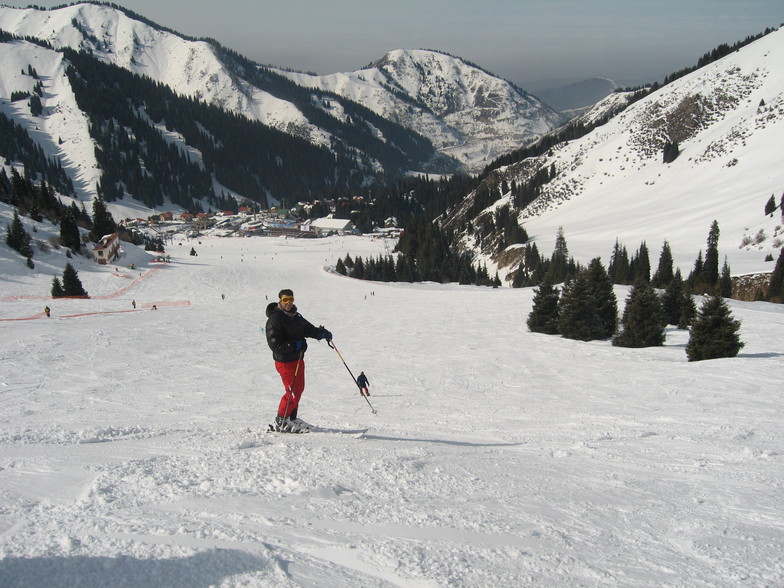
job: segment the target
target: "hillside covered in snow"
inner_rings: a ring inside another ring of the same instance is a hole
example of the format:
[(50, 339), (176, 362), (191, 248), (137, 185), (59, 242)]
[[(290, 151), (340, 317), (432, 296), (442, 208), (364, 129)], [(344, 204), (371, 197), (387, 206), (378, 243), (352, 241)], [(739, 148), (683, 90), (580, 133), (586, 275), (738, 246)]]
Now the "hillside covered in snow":
[[(477, 190), (445, 215), (446, 226), (472, 228), (462, 230), (463, 245), (492, 258), (500, 252), (485, 244), (494, 242), (476, 230), (501, 207), (509, 206), (541, 252), (550, 255), (559, 228), (563, 228), (571, 254), (584, 263), (599, 255), (607, 263), (616, 239), (633, 252), (645, 241), (653, 256), (658, 254), (664, 241), (669, 242), (677, 263), (687, 275), (704, 244), (712, 221), (719, 221), (721, 255), (728, 258), (733, 274), (772, 271), (772, 264), (764, 260), (771, 254), (776, 259), (784, 241), (782, 211), (766, 216), (764, 207), (772, 195), (778, 205), (784, 197), (784, 170), (781, 147), (784, 139), (784, 32), (778, 29), (721, 59), (672, 82), (636, 102), (583, 137), (559, 143), (542, 154), (491, 171)], [(625, 94), (614, 94), (582, 116), (584, 122), (617, 106)], [(473, 217), (466, 216), (480, 194), (491, 194), (489, 205)], [(678, 157), (666, 162), (664, 156), (666, 146), (677, 145)], [(548, 179), (533, 186), (535, 176), (545, 169)]]

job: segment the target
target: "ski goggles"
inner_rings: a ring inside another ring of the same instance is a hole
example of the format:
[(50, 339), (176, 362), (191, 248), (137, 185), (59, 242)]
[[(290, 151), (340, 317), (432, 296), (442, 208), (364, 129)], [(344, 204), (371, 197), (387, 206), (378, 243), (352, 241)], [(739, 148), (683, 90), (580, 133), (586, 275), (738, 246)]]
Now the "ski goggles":
[(284, 296), (280, 298), (280, 302), (286, 304), (284, 303), (289, 303), (294, 302), (294, 297), (292, 296)]

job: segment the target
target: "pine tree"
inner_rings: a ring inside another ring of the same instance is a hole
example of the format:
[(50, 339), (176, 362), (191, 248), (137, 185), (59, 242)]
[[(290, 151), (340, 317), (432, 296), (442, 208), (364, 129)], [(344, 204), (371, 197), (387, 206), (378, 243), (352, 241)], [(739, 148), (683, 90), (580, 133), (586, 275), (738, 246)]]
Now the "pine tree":
[(559, 315), (558, 311), (559, 295), (559, 290), (544, 280), (539, 286), (534, 293), (532, 310), (527, 319), (527, 325), (530, 331), (547, 334), (559, 334), (558, 321)]
[(76, 271), (70, 263), (67, 263), (63, 272), (62, 279), (62, 287), (64, 296), (73, 297), (87, 297), (88, 293), (85, 291)]
[(675, 274), (674, 278), (666, 288), (662, 298), (662, 305), (666, 320), (668, 324), (677, 326), (684, 329), (690, 325), (693, 318), (696, 313), (696, 306), (691, 295), (687, 291), (684, 285), (679, 268)]
[(554, 250), (550, 262), (550, 266), (546, 278), (550, 283), (555, 284), (565, 281), (569, 274), (568, 268), (569, 262), (569, 252), (564, 234), (563, 227), (559, 227), (556, 238)]
[(566, 338), (587, 341), (605, 338), (605, 328), (598, 311), (597, 306), (591, 291), (591, 286), (585, 273), (580, 273), (574, 278), (565, 283), (560, 297), (558, 310), (559, 314), (558, 324), (561, 335)]
[(772, 194), (767, 202), (765, 206), (764, 212), (766, 216), (771, 216), (775, 211), (777, 207), (775, 200), (775, 195)]
[(725, 259), (716, 288), (717, 290), (717, 295), (726, 298), (732, 298), (732, 280), (730, 266), (727, 258), (725, 255)]
[(8, 246), (15, 250), (23, 256), (29, 258), (34, 254), (31, 245), (31, 237), (24, 228), (17, 211), (15, 210), (13, 219), (8, 229), (7, 233), (6, 242)]
[(604, 339), (612, 337), (617, 327), (618, 313), (617, 300), (613, 289), (613, 285), (606, 270), (601, 262), (600, 258), (595, 258), (590, 263), (586, 273), (590, 286), (591, 292), (598, 314), (603, 326), (603, 330), (599, 338)]
[(740, 326), (740, 321), (734, 319), (726, 302), (719, 296), (709, 296), (704, 301), (690, 330), (690, 336), (686, 348), (686, 353), (689, 361), (697, 361), (720, 358), (735, 357), (745, 344), (740, 341), (738, 333)]
[(644, 281), (639, 281), (632, 289), (627, 299), (621, 323), (622, 330), (613, 340), (613, 345), (623, 347), (637, 348), (663, 345), (665, 340), (665, 329), (667, 322), (659, 296), (650, 284)]
[(93, 207), (92, 228), (89, 234), (90, 240), (97, 243), (102, 237), (116, 232), (117, 226), (112, 216), (107, 209), (103, 199), (100, 195), (93, 200)]
[(767, 300), (771, 302), (784, 303), (784, 248), (782, 248), (775, 266), (770, 278), (767, 295)]
[(632, 281), (634, 283), (641, 281), (650, 282), (650, 257), (646, 242), (642, 242), (636, 254), (630, 264)]
[(77, 217), (74, 217), (74, 208), (66, 208), (61, 215), (60, 224), (60, 242), (62, 246), (67, 247), (78, 253), (81, 248), (81, 239), (77, 222)]
[(58, 277), (54, 277), (52, 282), (51, 295), (54, 298), (59, 298), (65, 296), (64, 289)]
[(707, 246), (704, 263), (702, 269), (700, 279), (705, 291), (711, 294), (716, 294), (716, 287), (719, 277), (719, 253), (718, 249), (719, 233), (718, 222), (714, 220), (711, 227), (707, 241)]
[(665, 288), (674, 279), (673, 264), (673, 259), (671, 249), (669, 243), (665, 240), (660, 255), (657, 269), (651, 280), (651, 285), (656, 288)]
[(626, 248), (620, 244), (617, 238), (615, 244), (610, 260), (608, 271), (611, 281), (615, 284), (629, 284), (631, 280), (630, 262)]

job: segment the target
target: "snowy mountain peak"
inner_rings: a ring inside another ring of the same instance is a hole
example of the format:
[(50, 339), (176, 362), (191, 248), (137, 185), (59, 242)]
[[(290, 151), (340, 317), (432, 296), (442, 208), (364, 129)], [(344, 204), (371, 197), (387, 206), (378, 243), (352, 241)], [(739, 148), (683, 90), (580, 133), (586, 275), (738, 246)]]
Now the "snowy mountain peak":
[(280, 72), (303, 86), (327, 90), (357, 101), (377, 113), (427, 136), (441, 152), (454, 157), (469, 171), (478, 172), (498, 156), (533, 141), (562, 124), (566, 119), (538, 100), (510, 83), (456, 57), (430, 50), (408, 50), (399, 49), (390, 52), (363, 70), (323, 76), (284, 72)]

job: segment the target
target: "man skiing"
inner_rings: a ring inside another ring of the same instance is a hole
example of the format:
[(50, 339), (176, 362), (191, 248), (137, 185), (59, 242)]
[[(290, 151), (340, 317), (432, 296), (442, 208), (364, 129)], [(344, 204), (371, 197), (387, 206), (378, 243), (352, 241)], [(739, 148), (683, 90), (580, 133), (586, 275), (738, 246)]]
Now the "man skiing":
[(295, 305), (293, 291), (289, 289), (284, 289), (279, 292), (279, 301), (268, 303), (266, 310), (267, 321), (265, 329), (268, 345), (272, 351), (276, 369), (281, 377), (285, 391), (280, 401), (275, 422), (275, 430), (294, 433), (306, 431), (311, 426), (297, 417), (298, 407), (305, 385), (305, 373), (304, 354), (307, 349), (306, 337), (331, 341), (333, 335), (322, 326), (317, 328), (299, 314)]
[(369, 381), (363, 371), (362, 371), (357, 379), (357, 384), (360, 389), (360, 394), (367, 396), (369, 396)]

